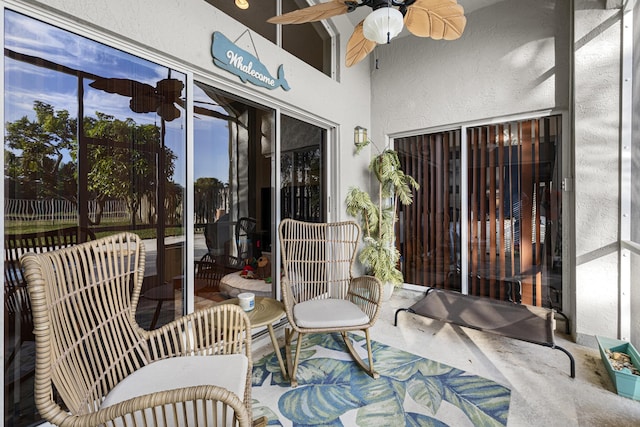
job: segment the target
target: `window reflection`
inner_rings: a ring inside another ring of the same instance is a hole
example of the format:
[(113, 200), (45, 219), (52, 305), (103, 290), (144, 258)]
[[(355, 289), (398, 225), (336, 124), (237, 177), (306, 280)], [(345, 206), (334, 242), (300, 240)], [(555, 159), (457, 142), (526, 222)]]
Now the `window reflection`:
[(125, 230), (135, 231), (144, 239), (147, 256), (143, 293), (136, 316), (142, 327), (160, 326), (180, 313), (184, 254), (183, 235), (185, 177), (186, 118), (183, 110), (186, 75), (11, 11), (5, 11), (4, 21), (5, 57), (5, 231), (5, 420), (6, 425), (26, 425), (40, 421), (33, 404), (34, 349), (29, 301), (17, 260), (26, 250), (48, 250)]
[(250, 280), (253, 293), (259, 296), (273, 296), (273, 285), (271, 281), (271, 269), (257, 273), (257, 261), (261, 256), (270, 257), (271, 252), (272, 220), (271, 167), (274, 112), (250, 104), (197, 81), (194, 90), (194, 184), (195, 204), (194, 219), (196, 234), (194, 238), (194, 256), (196, 260), (196, 308), (200, 308), (225, 299), (236, 297), (249, 283), (236, 280), (239, 272), (249, 265), (254, 269), (255, 281)]
[(320, 222), (324, 221), (325, 179), (324, 151), (326, 135), (326, 130), (294, 118), (283, 115), (281, 119), (282, 138), (281, 161), (281, 212), (282, 218), (292, 218), (305, 221)]

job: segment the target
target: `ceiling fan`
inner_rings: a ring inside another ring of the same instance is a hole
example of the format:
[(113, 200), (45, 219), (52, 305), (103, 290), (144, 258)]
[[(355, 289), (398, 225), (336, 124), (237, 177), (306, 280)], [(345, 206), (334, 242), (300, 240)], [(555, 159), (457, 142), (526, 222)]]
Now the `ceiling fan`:
[(131, 98), (129, 105), (131, 110), (137, 113), (144, 113), (155, 112), (163, 119), (167, 121), (172, 121), (180, 116), (180, 111), (174, 104), (183, 106), (180, 97), (185, 84), (177, 79), (168, 78), (158, 81), (155, 88), (148, 84), (129, 79), (115, 78), (96, 78), (96, 79), (88, 85), (95, 89), (102, 90), (108, 93), (116, 93), (123, 96)]
[(346, 63), (347, 67), (354, 65), (366, 57), (378, 44), (387, 43), (401, 31), (404, 23), (411, 34), (421, 37), (429, 37), (436, 39), (454, 40), (461, 36), (466, 24), (463, 7), (457, 4), (457, 0), (332, 0), (325, 3), (321, 3), (305, 8), (270, 18), (267, 22), (278, 24), (298, 24), (322, 20), (343, 14), (355, 11), (358, 7), (367, 6), (374, 10), (355, 27), (354, 31), (347, 44)]

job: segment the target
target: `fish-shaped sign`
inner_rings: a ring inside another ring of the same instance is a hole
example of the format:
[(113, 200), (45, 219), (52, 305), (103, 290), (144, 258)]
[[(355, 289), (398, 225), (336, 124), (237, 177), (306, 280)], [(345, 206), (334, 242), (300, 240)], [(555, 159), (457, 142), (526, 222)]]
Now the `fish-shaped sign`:
[(291, 89), (284, 77), (284, 70), (283, 65), (278, 66), (277, 78), (273, 77), (262, 63), (253, 55), (237, 46), (221, 33), (217, 31), (213, 33), (212, 42), (212, 51), (213, 61), (215, 65), (232, 73), (237, 75), (243, 82), (247, 82), (270, 89), (274, 89), (280, 86), (286, 91)]

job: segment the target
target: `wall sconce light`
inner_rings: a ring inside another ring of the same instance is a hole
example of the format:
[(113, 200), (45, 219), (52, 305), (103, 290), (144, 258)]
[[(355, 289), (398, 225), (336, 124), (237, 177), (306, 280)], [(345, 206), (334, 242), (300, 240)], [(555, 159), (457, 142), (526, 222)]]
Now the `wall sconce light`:
[(247, 0), (235, 0), (235, 5), (239, 8), (245, 10), (249, 8), (249, 4)]
[(366, 144), (368, 139), (367, 136), (367, 129), (360, 126), (356, 126), (354, 129), (354, 143), (356, 147), (358, 147)]

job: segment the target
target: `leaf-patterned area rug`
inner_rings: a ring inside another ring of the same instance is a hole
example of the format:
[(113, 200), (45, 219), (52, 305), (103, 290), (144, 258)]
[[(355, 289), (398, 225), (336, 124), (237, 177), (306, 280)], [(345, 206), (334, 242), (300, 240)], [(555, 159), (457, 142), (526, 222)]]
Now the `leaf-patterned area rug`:
[[(283, 379), (275, 353), (268, 354), (253, 364), (253, 417), (265, 416), (269, 419), (268, 425), (297, 427), (308, 426), (416, 427), (421, 426), (506, 426), (510, 401), (510, 390), (494, 381), (373, 341), (372, 345), (375, 369), (380, 373), (380, 379), (373, 379), (360, 369), (350, 357), (340, 334), (311, 334), (304, 337), (297, 374), (298, 386), (292, 389), (289, 382)], [(350, 335), (361, 356), (366, 360), (366, 345), (363, 336)]]

